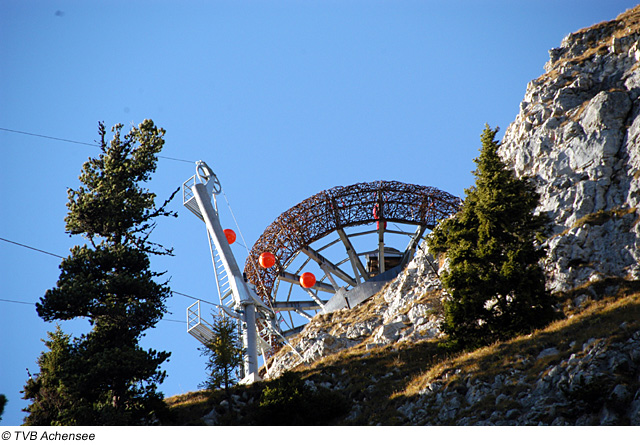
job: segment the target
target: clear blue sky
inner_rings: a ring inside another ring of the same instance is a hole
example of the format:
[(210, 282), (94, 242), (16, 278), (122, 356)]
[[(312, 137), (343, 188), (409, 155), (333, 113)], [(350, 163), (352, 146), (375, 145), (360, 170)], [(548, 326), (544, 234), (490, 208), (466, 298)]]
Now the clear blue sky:
[[(364, 181), (391, 180), (434, 186), (460, 196), (470, 186), (481, 133), (485, 123), (505, 129), (515, 117), (529, 81), (541, 75), (550, 48), (557, 47), (566, 34), (614, 17), (634, 5), (634, 1), (611, 0), (469, 1), (284, 1), (54, 1), (3, 0), (0, 4), (0, 128), (89, 143), (97, 140), (97, 122), (136, 124), (149, 117), (167, 131), (164, 156), (193, 161), (203, 158), (217, 173), (249, 247), (278, 215), (320, 190)], [(0, 130), (0, 237), (63, 256), (84, 239), (65, 235), (67, 188), (76, 188), (82, 163), (98, 153), (98, 148)], [(41, 321), (32, 305), (57, 281), (61, 259), (0, 240), (0, 299), (16, 302), (0, 301), (0, 392), (9, 398), (2, 425), (21, 424), (25, 404), (19, 392), (27, 379), (26, 369), (38, 373), (37, 359), (44, 347), (41, 341), (56, 325)], [(167, 270), (173, 290), (214, 301), (213, 276), (203, 224), (175, 201), (171, 204), (181, 217), (160, 221), (153, 240), (175, 248), (175, 257), (153, 260), (154, 270)], [(143, 340), (145, 346), (172, 352), (162, 392), (169, 396), (195, 390), (205, 378), (204, 359), (199, 355), (197, 341), (185, 332), (185, 310), (192, 300), (176, 295), (168, 303), (170, 313)], [(193, 164), (163, 159), (149, 187), (163, 199), (195, 172)], [(79, 335), (86, 327), (86, 321), (61, 323), (64, 331)], [(235, 246), (240, 265), (244, 265), (245, 249)]]

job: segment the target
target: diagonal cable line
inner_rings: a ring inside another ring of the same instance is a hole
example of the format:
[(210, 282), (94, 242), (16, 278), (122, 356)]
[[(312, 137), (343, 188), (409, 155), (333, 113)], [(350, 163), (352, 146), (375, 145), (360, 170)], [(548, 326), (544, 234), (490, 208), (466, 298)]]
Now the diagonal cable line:
[[(45, 254), (59, 258), (65, 259), (65, 257), (40, 249), (10, 240), (0, 237), (0, 241), (3, 241), (9, 243), (32, 250)], [(197, 298), (190, 295), (172, 290), (172, 294), (176, 294), (185, 297), (195, 300), (198, 300), (212, 305), (217, 306), (216, 304), (209, 301)], [(17, 303), (32, 304), (26, 302), (12, 301)], [(7, 300), (0, 299), (0, 301), (9, 301)]]
[[(96, 147), (100, 147), (100, 144), (94, 143), (90, 143), (61, 138), (45, 135), (37, 134), (35, 133), (16, 130), (4, 128), (0, 128), (0, 131), (4, 131), (35, 137), (37, 137), (54, 140), (70, 143), (88, 146)], [(160, 158), (175, 161), (189, 163), (195, 163), (192, 161), (159, 155), (156, 157)]]
[(1, 241), (3, 241), (29, 249), (42, 253), (59, 258), (64, 259), (65, 257), (49, 252), (39, 249), (23, 244), (3, 238), (0, 238)]
[(82, 142), (66, 139), (43, 135), (27, 132), (9, 129), (4, 128), (0, 128), (3, 131), (16, 133), (31, 136), (49, 139), (65, 142), (83, 145), (99, 147), (101, 146), (99, 144)]
[(190, 295), (175, 291), (172, 290), (171, 292), (178, 295), (189, 298), (194, 300), (198, 300), (204, 303), (207, 303), (215, 306), (219, 306), (218, 305), (209, 301), (198, 298)]
[(35, 305), (35, 303), (33, 303), (22, 301), (15, 300), (3, 299), (0, 298), (0, 302), (18, 303), (20, 304), (31, 305)]
[[(35, 303), (28, 302), (24, 301), (15, 300), (5, 299), (0, 298), (0, 302), (13, 303), (22, 304), (31, 306), (35, 306)], [(187, 322), (183, 320), (179, 320), (163, 318), (159, 320), (161, 321), (165, 321), (179, 323), (187, 323)]]

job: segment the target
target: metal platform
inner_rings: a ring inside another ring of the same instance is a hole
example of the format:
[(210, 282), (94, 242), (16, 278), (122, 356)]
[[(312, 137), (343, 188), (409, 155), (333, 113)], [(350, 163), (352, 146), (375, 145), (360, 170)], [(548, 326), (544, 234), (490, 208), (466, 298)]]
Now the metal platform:
[(201, 317), (200, 300), (199, 300), (187, 308), (187, 332), (194, 337), (204, 345), (208, 344), (213, 338), (213, 326)]

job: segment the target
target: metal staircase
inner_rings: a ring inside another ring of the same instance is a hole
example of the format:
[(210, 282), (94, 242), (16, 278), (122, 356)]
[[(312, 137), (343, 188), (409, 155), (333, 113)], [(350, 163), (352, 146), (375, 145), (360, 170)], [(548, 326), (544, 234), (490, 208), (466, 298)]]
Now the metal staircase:
[(227, 271), (221, 257), (212, 240), (210, 235), (208, 235), (209, 244), (213, 266), (214, 272), (214, 276), (218, 293), (220, 305), (232, 310), (234, 303), (233, 292)]
[[(219, 180), (210, 168), (203, 161), (197, 161), (196, 166), (196, 174), (183, 183), (183, 205), (205, 223), (214, 272), (215, 280), (220, 302), (219, 308), (226, 314), (238, 320), (238, 327), (241, 332), (245, 351), (243, 376), (250, 381), (258, 379), (258, 349), (264, 350), (268, 346), (262, 344), (262, 340), (257, 333), (256, 315), (265, 318), (273, 318), (273, 311), (261, 302), (253, 289), (249, 288), (237, 264), (220, 223), (216, 197), (222, 190)], [(206, 345), (213, 337), (213, 325), (202, 318), (200, 300), (187, 308), (188, 333)]]

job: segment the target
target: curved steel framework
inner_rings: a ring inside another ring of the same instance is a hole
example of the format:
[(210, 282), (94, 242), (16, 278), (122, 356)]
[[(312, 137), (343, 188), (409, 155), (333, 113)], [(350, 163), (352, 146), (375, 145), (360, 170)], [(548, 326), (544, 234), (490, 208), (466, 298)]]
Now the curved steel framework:
[[(317, 305), (312, 302), (277, 302), (276, 297), (279, 281), (297, 282), (299, 270), (293, 272), (286, 270), (301, 251), (319, 265), (326, 275), (312, 288), (317, 291), (336, 292), (341, 287), (335, 278), (340, 278), (347, 287), (355, 287), (373, 276), (360, 261), (361, 253), (356, 252), (345, 229), (350, 227), (377, 224), (376, 229), (356, 234), (378, 234), (378, 244), (376, 252), (379, 268), (376, 273), (384, 273), (385, 255), (391, 251), (383, 246), (385, 233), (394, 233), (391, 226), (395, 223), (418, 226), (406, 250), (401, 252), (403, 265), (412, 256), (426, 229), (433, 229), (438, 222), (456, 212), (462, 202), (459, 198), (436, 188), (391, 181), (376, 181), (332, 188), (314, 195), (280, 215), (265, 231), (252, 248), (246, 261), (244, 271), (247, 280), (255, 286), (256, 292), (265, 304), (272, 307), (276, 313), (283, 310), (296, 311), (309, 318), (301, 309), (321, 309), (323, 301), (315, 294), (306, 289)], [(333, 262), (322, 256), (318, 251), (328, 247), (314, 248), (312, 244), (335, 232), (345, 247), (347, 258), (341, 262)], [(276, 256), (276, 266), (266, 269), (258, 266), (259, 256), (264, 252), (270, 252)], [(340, 265), (350, 261), (353, 272), (346, 272)], [(326, 277), (331, 283), (323, 282)]]
[[(413, 255), (427, 229), (433, 229), (438, 222), (456, 212), (460, 205), (461, 199), (435, 188), (394, 182), (380, 181), (333, 188), (314, 195), (284, 213), (272, 223), (254, 245), (241, 272), (220, 221), (216, 196), (222, 192), (219, 180), (206, 163), (197, 161), (195, 175), (183, 183), (183, 205), (205, 223), (220, 302), (220, 314), (235, 319), (243, 340), (244, 353), (243, 382), (259, 380), (258, 357), (259, 349), (266, 360), (286, 342), (286, 337), (299, 331), (315, 311), (327, 313), (345, 307), (350, 308), (370, 298), (400, 271)], [(205, 345), (214, 337), (212, 325), (201, 318), (200, 303), (196, 302), (187, 309), (187, 331)], [(385, 246), (385, 234), (408, 236), (410, 240), (404, 252)], [(260, 254), (270, 251), (277, 261), (271, 269), (258, 267)], [(376, 250), (357, 252), (354, 246), (369, 248), (370, 244), (361, 235), (377, 236)], [(305, 299), (291, 300), (293, 289), (307, 291)], [(418, 227), (412, 234), (397, 225), (412, 225)], [(318, 292), (333, 295), (328, 299), (319, 298)], [(375, 229), (354, 227), (375, 224)], [(308, 274), (313, 267), (320, 278)], [(367, 257), (366, 268), (360, 257)], [(344, 265), (350, 261), (351, 272)], [(285, 297), (277, 293), (284, 288)], [(288, 322), (282, 315), (288, 313)]]

